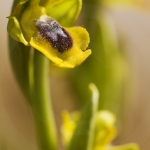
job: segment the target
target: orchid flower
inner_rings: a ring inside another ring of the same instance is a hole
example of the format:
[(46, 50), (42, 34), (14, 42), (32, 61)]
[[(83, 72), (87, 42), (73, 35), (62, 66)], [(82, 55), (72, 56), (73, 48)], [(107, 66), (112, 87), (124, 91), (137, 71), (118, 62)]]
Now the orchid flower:
[(53, 1), (27, 0), (21, 0), (16, 6), (11, 14), (8, 18), (9, 20), (7, 29), (11, 37), (17, 41), (22, 43), (27, 46), (31, 46), (41, 52), (47, 57), (56, 65), (60, 67), (72, 68), (76, 66), (81, 64), (91, 53), (90, 49), (86, 50), (90, 41), (89, 35), (85, 28), (79, 27), (71, 27), (76, 19), (79, 13), (81, 6), (81, 0), (75, 0), (71, 1), (67, 0)]

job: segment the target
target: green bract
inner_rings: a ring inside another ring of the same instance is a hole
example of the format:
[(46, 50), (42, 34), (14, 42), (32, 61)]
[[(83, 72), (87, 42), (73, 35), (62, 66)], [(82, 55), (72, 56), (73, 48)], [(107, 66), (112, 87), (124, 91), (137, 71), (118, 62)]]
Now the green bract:
[[(35, 48), (41, 52), (58, 66), (61, 67), (65, 67), (72, 68), (80, 64), (91, 54), (91, 50), (85, 50), (88, 46), (90, 40), (89, 35), (85, 29), (81, 27), (67, 28), (73, 25), (73, 24), (77, 18), (81, 8), (81, 0), (60, 0), (56, 1), (52, 0), (53, 1), (47, 0), (21, 0), (14, 9), (12, 14), (8, 18), (9, 20), (7, 28), (9, 33), (11, 37), (17, 41), (22, 43), (27, 46), (31, 46)], [(71, 45), (67, 40), (68, 37), (70, 37)], [(41, 22), (37, 26), (37, 22)], [(63, 47), (60, 51), (59, 47)], [(62, 25), (66, 27), (62, 27)]]

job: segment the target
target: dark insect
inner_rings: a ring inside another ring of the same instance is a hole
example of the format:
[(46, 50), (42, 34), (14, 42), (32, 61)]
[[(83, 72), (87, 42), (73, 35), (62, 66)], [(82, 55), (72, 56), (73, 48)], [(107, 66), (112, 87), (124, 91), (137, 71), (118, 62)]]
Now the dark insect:
[(44, 38), (49, 41), (52, 46), (53, 47), (57, 49), (60, 53), (62, 53), (67, 50), (68, 50), (73, 46), (73, 42), (72, 39), (66, 30), (59, 25), (58, 22), (51, 18), (43, 17), (44, 18), (40, 18), (40, 20), (37, 20), (35, 26), (36, 24), (36, 26), (43, 38)]

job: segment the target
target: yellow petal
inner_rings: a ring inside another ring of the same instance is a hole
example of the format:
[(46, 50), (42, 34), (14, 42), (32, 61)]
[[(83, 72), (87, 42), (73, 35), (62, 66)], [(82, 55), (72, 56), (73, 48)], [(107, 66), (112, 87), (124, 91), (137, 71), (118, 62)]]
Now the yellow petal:
[(111, 141), (115, 138), (117, 131), (116, 133), (116, 129), (114, 125), (115, 123), (115, 116), (110, 112), (106, 110), (102, 110), (104, 111), (100, 111), (97, 113), (96, 122), (96, 128), (95, 132), (96, 134), (95, 138), (95, 142), (94, 146), (97, 147), (105, 147), (111, 143)]
[(44, 38), (40, 32), (38, 32), (32, 37), (30, 41), (30, 45), (40, 51), (45, 55), (53, 62), (58, 66), (61, 67), (72, 68), (76, 66), (81, 64), (91, 53), (91, 50), (86, 50), (90, 40), (89, 37), (88, 33), (84, 28), (80, 27), (74, 27), (72, 28), (64, 28), (71, 38), (73, 42), (73, 44), (70, 49), (63, 51), (65, 52), (61, 52), (56, 48), (45, 38)]
[(87, 32), (84, 28), (78, 27), (74, 27), (69, 29), (68, 27), (68, 31), (70, 31), (72, 35), (76, 40), (76, 44), (79, 45), (82, 50), (86, 50), (86, 48), (87, 48), (90, 41), (89, 36)]

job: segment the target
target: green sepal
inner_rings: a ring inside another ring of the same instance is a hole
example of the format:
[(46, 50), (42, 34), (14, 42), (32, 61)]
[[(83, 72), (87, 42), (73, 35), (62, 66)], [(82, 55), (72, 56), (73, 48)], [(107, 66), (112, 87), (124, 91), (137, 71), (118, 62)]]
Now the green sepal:
[(52, 7), (51, 7), (47, 10), (47, 14), (53, 18), (54, 18), (63, 26), (69, 27), (73, 25), (75, 22), (80, 12), (82, 4), (82, 1), (80, 0), (64, 0), (60, 1), (60, 3), (58, 3)]
[(92, 91), (92, 99), (89, 101), (87, 103), (82, 112), (81, 117), (78, 123), (74, 133), (67, 150), (92, 150), (94, 137), (94, 133), (96, 118), (96, 114), (98, 110), (98, 100), (99, 94), (97, 89), (94, 84), (90, 84), (90, 88)]
[(26, 6), (27, 7), (29, 3), (26, 3), (30, 0), (22, 0), (18, 1), (20, 0), (15, 0), (13, 4), (11, 15), (12, 16), (16, 17), (19, 21), (20, 19), (20, 18), (22, 14), (22, 13), (24, 10), (25, 8), (26, 10)]
[(25, 39), (22, 33), (22, 31), (19, 23), (17, 19), (15, 18), (17, 17), (11, 16), (7, 18), (9, 19), (8, 23), (7, 30), (11, 37), (17, 41), (22, 43), (27, 46), (28, 44), (28, 43)]
[(25, 38), (22, 31), (20, 24), (20, 22), (19, 21), (23, 11), (26, 7), (26, 2), (30, 0), (24, 0), (18, 1), (20, 0), (15, 0), (13, 6), (11, 16), (7, 17), (9, 19), (8, 22), (7, 26), (7, 30), (10, 36), (15, 40), (22, 43), (27, 46), (28, 44), (28, 43)]

